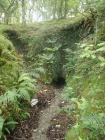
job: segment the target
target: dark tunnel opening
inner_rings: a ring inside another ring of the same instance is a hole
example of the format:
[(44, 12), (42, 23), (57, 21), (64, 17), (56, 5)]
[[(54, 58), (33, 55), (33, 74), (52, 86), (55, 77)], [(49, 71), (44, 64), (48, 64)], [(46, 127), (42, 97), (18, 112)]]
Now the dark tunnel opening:
[(55, 87), (60, 88), (66, 85), (66, 81), (64, 77), (59, 77), (55, 80), (54, 78), (52, 81), (52, 83)]

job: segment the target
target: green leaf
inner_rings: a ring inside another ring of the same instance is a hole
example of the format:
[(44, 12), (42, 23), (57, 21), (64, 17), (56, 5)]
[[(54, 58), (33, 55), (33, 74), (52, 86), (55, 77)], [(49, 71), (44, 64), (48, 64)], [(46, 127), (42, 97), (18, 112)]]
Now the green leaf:
[(6, 126), (11, 125), (15, 125), (19, 123), (15, 121), (10, 121), (6, 123)]
[(98, 48), (99, 47), (105, 46), (105, 42), (104, 42), (97, 44)]
[(5, 120), (4, 119), (1, 115), (0, 118), (0, 139), (2, 135), (2, 132)]
[(101, 62), (105, 62), (105, 61), (104, 57), (100, 56), (98, 58)]
[(21, 98), (25, 100), (30, 101), (30, 96), (27, 90), (23, 88), (19, 88), (18, 93), (20, 97)]
[(31, 81), (31, 80), (27, 73), (22, 73), (24, 74), (21, 74), (18, 80), (19, 83), (25, 81), (26, 80)]
[(101, 52), (105, 51), (105, 46), (103, 47), (102, 47), (96, 50), (96, 52)]

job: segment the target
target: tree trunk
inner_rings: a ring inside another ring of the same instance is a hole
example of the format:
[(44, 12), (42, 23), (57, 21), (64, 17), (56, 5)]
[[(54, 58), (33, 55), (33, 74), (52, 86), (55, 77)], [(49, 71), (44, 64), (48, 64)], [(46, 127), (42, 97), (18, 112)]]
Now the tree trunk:
[(26, 24), (26, 13), (25, 4), (25, 0), (22, 0), (22, 23), (23, 25)]
[(56, 10), (57, 2), (58, 1), (54, 1), (53, 5), (54, 3), (53, 10), (53, 19), (56, 19), (56, 14), (57, 8)]
[(59, 9), (58, 18), (62, 18), (63, 16), (63, 0), (61, 0)]
[(9, 22), (9, 14), (5, 13), (5, 17), (4, 20), (5, 24), (7, 24), (8, 26)]
[(68, 0), (65, 0), (65, 4), (64, 11), (64, 18), (67, 18), (68, 10)]

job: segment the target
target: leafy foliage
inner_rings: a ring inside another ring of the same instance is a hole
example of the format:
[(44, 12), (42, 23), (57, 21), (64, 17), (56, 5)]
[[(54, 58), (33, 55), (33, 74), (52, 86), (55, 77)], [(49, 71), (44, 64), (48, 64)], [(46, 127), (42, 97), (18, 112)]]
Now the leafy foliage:
[[(18, 121), (22, 119), (23, 114), (26, 114), (26, 109), (24, 108), (28, 107), (28, 105), (32, 96), (35, 91), (34, 81), (29, 77), (28, 73), (25, 73), (23, 69), (22, 71), (22, 60), (16, 52), (11, 42), (7, 39), (4, 36), (0, 35), (0, 139), (6, 139), (5, 133), (6, 134), (11, 132), (15, 127)], [(22, 102), (26, 104), (22, 106)], [(23, 109), (24, 111), (24, 112), (22, 111)]]
[(74, 67), (74, 71), (72, 74), (71, 67), (71, 63), (66, 64), (68, 66), (70, 71), (68, 79), (68, 85), (67, 89), (71, 84), (71, 88), (73, 91), (71, 95), (70, 89), (67, 93), (67, 96), (74, 99), (70, 99), (76, 104), (75, 112), (77, 113), (77, 123), (68, 134), (67, 140), (68, 139), (81, 140), (100, 140), (105, 135), (104, 130), (105, 132), (104, 123), (105, 120), (104, 115), (104, 111), (105, 113), (104, 106), (105, 95), (104, 92), (104, 84), (105, 82), (104, 78), (105, 76), (103, 72), (104, 70), (105, 59), (104, 55), (105, 51), (105, 43), (104, 41), (100, 41), (96, 44), (90, 40), (88, 40), (88, 44), (86, 41), (81, 44), (77, 44), (78, 48), (77, 51), (74, 56), (75, 59), (73, 69)]

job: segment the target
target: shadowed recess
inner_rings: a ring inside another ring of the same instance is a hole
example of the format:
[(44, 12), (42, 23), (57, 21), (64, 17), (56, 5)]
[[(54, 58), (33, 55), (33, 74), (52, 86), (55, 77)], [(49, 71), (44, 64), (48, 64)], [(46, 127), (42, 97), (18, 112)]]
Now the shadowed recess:
[(55, 79), (52, 80), (52, 84), (57, 87), (59, 88), (64, 86), (65, 84), (66, 86), (66, 81), (64, 77), (58, 77), (55, 81)]

